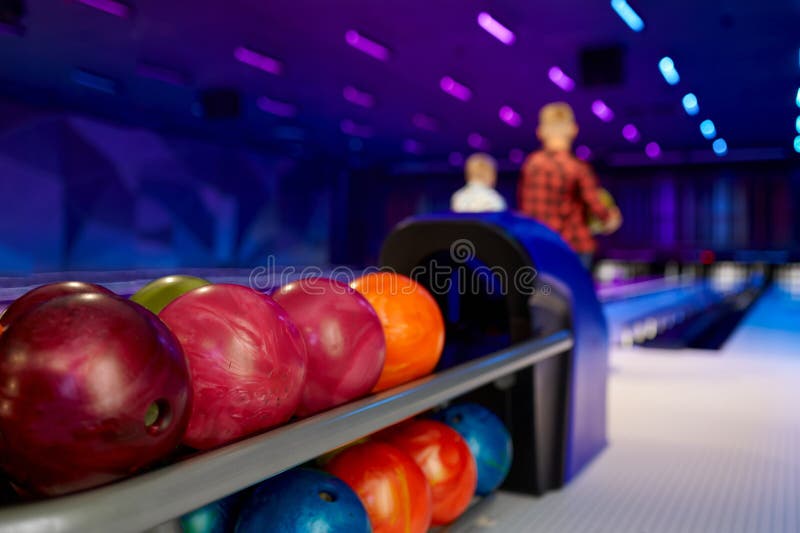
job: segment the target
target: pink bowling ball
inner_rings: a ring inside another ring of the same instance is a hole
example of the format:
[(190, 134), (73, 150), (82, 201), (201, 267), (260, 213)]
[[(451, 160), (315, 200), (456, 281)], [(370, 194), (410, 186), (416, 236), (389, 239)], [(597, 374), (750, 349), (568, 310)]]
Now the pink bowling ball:
[(380, 320), (368, 301), (356, 291), (344, 284), (327, 278), (311, 278), (288, 284), (277, 290), (272, 296), (286, 311), (301, 331), (305, 340), (309, 356), (305, 389), (297, 412), (298, 416), (307, 416), (342, 404), (368, 394), (376, 384), (383, 367), (385, 355), (385, 340)]
[(285, 311), (272, 299), (247, 287), (229, 284), (216, 284), (197, 288), (179, 297), (162, 310), (159, 316), (179, 340), (189, 363), (194, 400), (184, 443), (196, 449), (209, 449), (285, 422), (292, 416), (300, 401), (306, 374), (307, 355), (302, 336)]

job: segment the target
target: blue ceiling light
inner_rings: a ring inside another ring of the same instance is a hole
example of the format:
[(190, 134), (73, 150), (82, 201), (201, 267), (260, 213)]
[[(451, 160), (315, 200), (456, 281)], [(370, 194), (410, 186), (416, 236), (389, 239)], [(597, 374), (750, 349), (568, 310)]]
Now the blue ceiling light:
[(727, 155), (728, 151), (728, 147), (726, 141), (722, 138), (718, 138), (713, 142), (712, 147), (715, 154), (719, 156), (723, 156)]
[(692, 93), (688, 93), (682, 98), (682, 103), (685, 110), (688, 115), (693, 116), (697, 115), (699, 112), (699, 107), (697, 97)]
[(680, 77), (675, 67), (673, 60), (669, 57), (663, 57), (659, 62), (658, 66), (660, 71), (666, 81), (671, 85), (675, 85), (680, 82)]
[(794, 150), (798, 153), (800, 153), (800, 135), (799, 135), (795, 137), (794, 142)]
[(707, 119), (700, 123), (700, 130), (703, 136), (707, 139), (713, 139), (716, 135), (716, 130), (713, 121)]
[(633, 31), (638, 32), (642, 31), (645, 25), (643, 20), (633, 8), (628, 4), (626, 0), (611, 0), (611, 7), (619, 16)]
[(797, 92), (796, 99), (796, 104), (799, 108), (800, 106), (800, 89), (799, 87)]
[(800, 133), (800, 117), (799, 115), (796, 119), (796, 130), (799, 135)]

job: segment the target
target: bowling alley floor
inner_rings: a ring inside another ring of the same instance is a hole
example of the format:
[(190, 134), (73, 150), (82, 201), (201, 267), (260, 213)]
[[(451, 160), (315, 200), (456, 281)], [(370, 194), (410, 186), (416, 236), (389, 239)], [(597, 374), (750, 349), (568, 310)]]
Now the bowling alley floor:
[(538, 499), (502, 492), (479, 504), (446, 531), (459, 532), (505, 531), (512, 532), (595, 532), (599, 533), (724, 532), (800, 532), (800, 319), (800, 303), (774, 288), (763, 295), (721, 351), (660, 351), (641, 348), (613, 349), (609, 380), (609, 447), (567, 487)]

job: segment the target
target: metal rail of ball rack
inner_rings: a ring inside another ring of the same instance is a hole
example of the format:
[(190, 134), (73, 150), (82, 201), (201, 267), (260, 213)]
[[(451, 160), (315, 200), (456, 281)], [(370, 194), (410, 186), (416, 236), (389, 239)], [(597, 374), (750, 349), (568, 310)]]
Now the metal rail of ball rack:
[(201, 506), (238, 491), (345, 444), (424, 411), (511, 373), (564, 353), (574, 347), (571, 333), (565, 330), (544, 338), (534, 339), (390, 390), (368, 397), (218, 449), (197, 455), (180, 462), (109, 485), (70, 496), (0, 508), (0, 533), (78, 532), (83, 533), (138, 533), (154, 528)]

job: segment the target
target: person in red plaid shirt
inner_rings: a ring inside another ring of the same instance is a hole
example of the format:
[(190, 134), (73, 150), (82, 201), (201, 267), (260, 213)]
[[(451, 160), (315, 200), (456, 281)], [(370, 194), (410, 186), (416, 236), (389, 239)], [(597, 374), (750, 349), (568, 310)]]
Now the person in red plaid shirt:
[(592, 214), (603, 223), (601, 233), (610, 234), (617, 230), (623, 222), (619, 208), (606, 206), (599, 198), (597, 179), (590, 165), (577, 159), (572, 153), (572, 144), (578, 132), (572, 108), (566, 103), (559, 102), (546, 105), (541, 109), (537, 136), (543, 144), (542, 149), (531, 153), (523, 163), (518, 188), (518, 209), (524, 214), (536, 219), (560, 234), (580, 257), (585, 266), (590, 268), (596, 248), (596, 242), (589, 227), (588, 218)]

